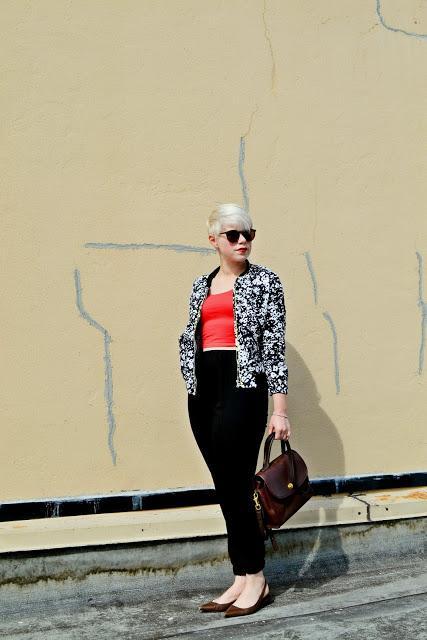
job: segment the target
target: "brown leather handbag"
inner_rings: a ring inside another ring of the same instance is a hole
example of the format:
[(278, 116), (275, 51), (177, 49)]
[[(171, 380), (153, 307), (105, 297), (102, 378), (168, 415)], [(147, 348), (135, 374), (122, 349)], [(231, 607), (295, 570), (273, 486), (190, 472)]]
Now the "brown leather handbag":
[(279, 528), (314, 495), (314, 490), (309, 481), (307, 467), (304, 461), (297, 451), (291, 448), (289, 440), (280, 440), (282, 453), (272, 461), (269, 461), (272, 443), (275, 438), (275, 434), (273, 431), (266, 439), (264, 449), (264, 459), (262, 468), (255, 475), (253, 481), (253, 496), (259, 527), (264, 540), (270, 538), (274, 550), (279, 549), (273, 534), (272, 528)]

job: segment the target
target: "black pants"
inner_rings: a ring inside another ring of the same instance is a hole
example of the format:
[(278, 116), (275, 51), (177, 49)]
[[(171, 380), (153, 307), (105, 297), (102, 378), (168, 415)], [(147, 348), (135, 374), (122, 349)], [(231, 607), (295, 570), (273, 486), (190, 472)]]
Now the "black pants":
[(256, 573), (265, 567), (265, 542), (259, 531), (252, 495), (258, 455), (267, 424), (268, 410), (268, 391), (265, 373), (257, 374), (257, 388), (246, 389), (236, 386), (236, 373), (237, 367), (235, 350), (209, 350), (200, 352), (196, 361), (197, 395), (188, 394), (188, 408), (190, 424), (199, 448), (212, 476), (218, 500), (225, 520), (228, 537), (228, 551), (234, 574)]

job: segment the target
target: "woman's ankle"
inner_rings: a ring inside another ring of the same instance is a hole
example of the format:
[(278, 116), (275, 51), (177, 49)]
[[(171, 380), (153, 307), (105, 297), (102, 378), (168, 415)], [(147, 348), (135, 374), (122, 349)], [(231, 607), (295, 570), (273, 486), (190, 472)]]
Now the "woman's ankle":
[(260, 580), (264, 580), (265, 578), (263, 570), (258, 571), (260, 572), (254, 573), (247, 573), (245, 577), (247, 582), (254, 582)]

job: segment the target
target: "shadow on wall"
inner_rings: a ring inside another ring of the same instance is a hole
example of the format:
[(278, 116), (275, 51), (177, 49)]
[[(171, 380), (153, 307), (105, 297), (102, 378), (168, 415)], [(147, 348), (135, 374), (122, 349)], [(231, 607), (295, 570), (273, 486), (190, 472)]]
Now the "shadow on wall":
[[(343, 445), (337, 429), (320, 405), (321, 396), (318, 392), (315, 380), (310, 370), (295, 348), (287, 340), (286, 347), (286, 357), (289, 369), (289, 392), (288, 407), (292, 433), (290, 439), (291, 447), (294, 443), (296, 449), (303, 447), (301, 454), (311, 470), (311, 476), (342, 476), (345, 472), (345, 462)], [(280, 443), (275, 442), (273, 446), (280, 452)], [(273, 410), (273, 402), (270, 396), (270, 415)]]
[[(286, 356), (289, 368), (289, 394), (288, 407), (291, 426), (290, 444), (303, 458), (307, 465), (309, 478), (329, 476), (345, 476), (344, 448), (338, 430), (320, 405), (321, 398), (312, 374), (299, 354), (287, 340), (286, 347)], [(292, 581), (292, 575), (297, 583), (303, 575), (304, 580), (314, 579), (318, 585), (324, 576), (324, 582), (330, 582), (331, 572), (335, 575), (342, 575), (348, 571), (349, 565), (346, 555), (342, 548), (340, 527), (316, 527), (316, 523), (311, 529), (300, 533), (306, 539), (304, 546), (311, 550), (305, 554), (297, 554), (301, 562), (301, 566), (292, 566), (292, 574), (287, 577)], [(273, 443), (270, 460), (281, 454), (279, 441)], [(325, 564), (329, 548), (333, 554), (333, 569)], [(257, 469), (261, 468), (263, 460), (264, 440), (260, 449)], [(338, 519), (336, 514), (328, 510), (328, 516), (334, 523)], [(272, 399), (270, 398), (269, 416), (273, 412)], [(319, 511), (318, 522), (324, 522)], [(280, 546), (280, 532), (276, 538)], [(334, 504), (338, 507), (340, 503), (338, 499)], [(287, 551), (292, 556), (292, 548)], [(283, 539), (287, 540), (285, 530)]]

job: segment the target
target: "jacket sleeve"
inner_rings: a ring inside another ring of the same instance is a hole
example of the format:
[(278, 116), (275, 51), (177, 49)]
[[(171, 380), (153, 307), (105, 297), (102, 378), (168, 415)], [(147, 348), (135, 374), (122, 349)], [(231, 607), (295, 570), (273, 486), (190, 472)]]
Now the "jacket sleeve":
[(178, 335), (179, 355), (180, 369), (185, 382), (188, 387), (192, 376), (193, 368), (191, 352), (192, 354), (192, 341), (193, 339), (191, 330), (192, 326), (192, 317), (194, 314), (195, 288), (196, 278), (193, 282), (191, 289), (188, 296), (188, 321), (183, 331)]
[(188, 324), (191, 324), (193, 322), (196, 311), (196, 299), (197, 297), (196, 292), (196, 288), (199, 281), (201, 277), (196, 277), (192, 284), (191, 291), (189, 296), (188, 307)]
[(285, 340), (286, 324), (286, 311), (283, 287), (278, 275), (274, 274), (270, 281), (270, 287), (267, 306), (267, 312), (263, 329), (262, 338), (261, 352), (268, 385), (269, 394), (280, 393), (288, 394), (288, 369), (285, 356), (286, 344)]
[(187, 329), (191, 322), (192, 313), (195, 305), (194, 306), (195, 292), (195, 285), (198, 279), (197, 277), (193, 282), (191, 286), (191, 289), (188, 294), (187, 301), (188, 299), (187, 308), (187, 323), (186, 327)]

